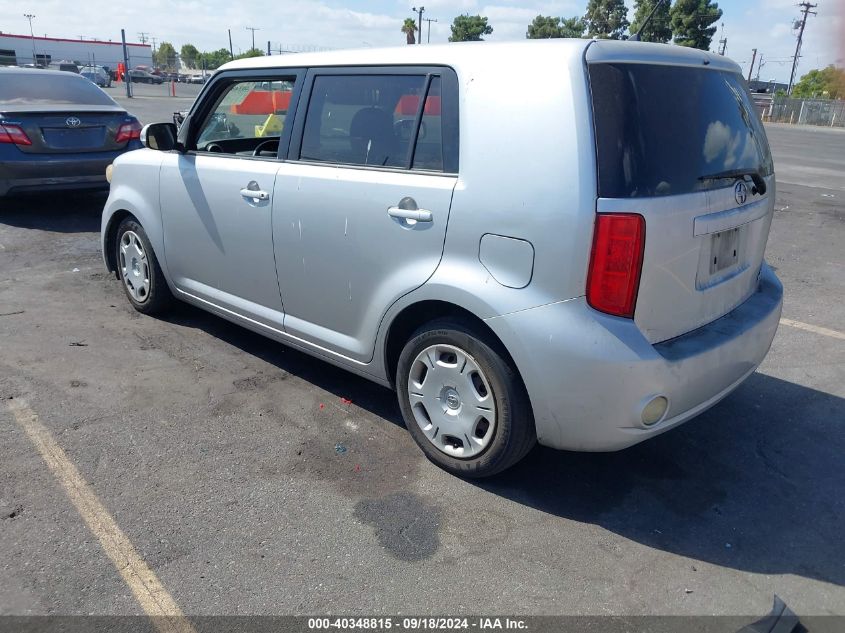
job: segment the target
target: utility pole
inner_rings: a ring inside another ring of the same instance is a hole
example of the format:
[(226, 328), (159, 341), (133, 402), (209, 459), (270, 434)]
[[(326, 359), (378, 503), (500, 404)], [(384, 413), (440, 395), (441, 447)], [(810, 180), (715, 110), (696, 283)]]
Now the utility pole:
[(418, 10), (415, 6), (411, 10), (418, 13), (419, 19), (417, 25), (419, 32), (418, 44), (422, 44), (422, 28), (423, 14), (425, 10), (425, 6), (421, 6)]
[(761, 52), (760, 57), (758, 64), (756, 76), (755, 75), (755, 80), (759, 81), (760, 78), (760, 74), (762, 66), (765, 65), (764, 58), (763, 54)]
[(28, 19), (30, 27), (31, 35), (31, 39), (33, 59), (33, 64), (37, 66), (37, 57), (36, 53), (34, 37), (34, 33), (32, 25), (32, 21), (36, 16), (33, 14), (24, 14), (24, 17)]
[(125, 30), (121, 28), (121, 36), (124, 65), (124, 71), (126, 94), (128, 98), (132, 98), (131, 77), (129, 70), (129, 57), (126, 43)]
[(803, 35), (806, 24), (808, 14), (817, 15), (817, 12), (810, 10), (817, 7), (817, 4), (810, 4), (807, 0), (803, 0), (798, 6), (802, 8), (802, 15), (794, 58), (787, 92), (788, 96), (792, 94), (797, 66), (800, 55), (800, 50), (802, 45)]
[(724, 22), (721, 25), (721, 33), (722, 37), (719, 41), (720, 46), (719, 51), (719, 56), (724, 56), (726, 52), (727, 39), (724, 35)]
[(754, 67), (755, 59), (756, 61), (757, 50), (758, 49), (754, 48), (752, 54), (752, 58), (751, 63), (748, 74), (748, 79), (747, 79), (750, 83), (752, 74)]
[(146, 32), (138, 32), (139, 39), (142, 44), (146, 44), (147, 43), (149, 34)]
[(250, 30), (252, 33), (252, 48), (254, 51), (255, 47), (255, 31), (260, 30), (260, 28), (246, 26), (248, 27), (245, 27), (246, 30)]
[(430, 39), (431, 23), (434, 22), (439, 22), (437, 21), (439, 20), (435, 19), (426, 18), (425, 20), (428, 24), (427, 25), (427, 43), (430, 43)]
[(230, 57), (232, 59), (234, 59), (233, 49), (232, 42), (231, 29), (228, 29), (228, 37), (229, 41)]

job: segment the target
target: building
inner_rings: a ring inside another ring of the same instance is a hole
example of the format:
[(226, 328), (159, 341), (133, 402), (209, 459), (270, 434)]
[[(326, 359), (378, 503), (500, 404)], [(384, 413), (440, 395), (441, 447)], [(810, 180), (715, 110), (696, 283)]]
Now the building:
[[(123, 62), (123, 51), (121, 42), (41, 37), (32, 37), (28, 35), (14, 35), (0, 32), (0, 65), (16, 65), (21, 66), (34, 63), (45, 66), (61, 61), (71, 61), (81, 65), (96, 64), (115, 70), (119, 62)], [(129, 58), (129, 69), (141, 65), (152, 67), (152, 50), (150, 45), (138, 43), (127, 43), (127, 51)]]

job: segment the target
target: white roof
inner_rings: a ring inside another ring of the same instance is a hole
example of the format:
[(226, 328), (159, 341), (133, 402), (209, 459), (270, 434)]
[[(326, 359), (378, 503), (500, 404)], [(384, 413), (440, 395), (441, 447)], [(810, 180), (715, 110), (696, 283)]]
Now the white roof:
[(512, 64), (513, 56), (538, 59), (553, 55), (563, 60), (574, 55), (581, 56), (589, 46), (589, 61), (624, 61), (650, 63), (662, 63), (701, 66), (706, 65), (711, 68), (740, 72), (739, 66), (729, 59), (704, 51), (675, 45), (609, 40), (579, 39), (552, 39), (505, 42), (470, 42), (429, 45), (411, 45), (387, 48), (362, 48), (313, 53), (302, 53), (256, 57), (232, 61), (222, 66), (220, 70), (329, 66), (351, 66), (408, 64), (460, 66), (465, 63), (497, 64), (497, 59), (508, 59)]

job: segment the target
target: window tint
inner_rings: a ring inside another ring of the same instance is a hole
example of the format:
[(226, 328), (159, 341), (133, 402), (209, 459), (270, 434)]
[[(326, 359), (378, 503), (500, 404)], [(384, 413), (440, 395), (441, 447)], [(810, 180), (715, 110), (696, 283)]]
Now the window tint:
[(0, 103), (14, 105), (64, 105), (96, 105), (113, 106), (117, 105), (113, 100), (92, 82), (76, 74), (7, 71), (0, 74)]
[(285, 123), (294, 86), (294, 78), (289, 80), (267, 81), (245, 81), (232, 83), (219, 98), (214, 108), (205, 119), (197, 137), (196, 148), (201, 151), (213, 151), (221, 153), (250, 155), (260, 145), (267, 148), (260, 155), (275, 156), (278, 150), (278, 142)]
[[(301, 159), (344, 164), (396, 167), (407, 167), (411, 158), (410, 153), (415, 135), (420, 102), (426, 89), (427, 77), (423, 75), (331, 75), (315, 77), (306, 116), (301, 149)], [(422, 144), (420, 158), (414, 165), (423, 169), (442, 169), (439, 111), (434, 113), (434, 92), (428, 101), (425, 106), (430, 112), (422, 118), (428, 119), (417, 135)], [(440, 78), (432, 78), (432, 83), (436, 82), (439, 96)]]
[(596, 63), (589, 66), (596, 138), (600, 197), (617, 198), (675, 195), (726, 186), (726, 180), (702, 180), (701, 177), (738, 169), (756, 169), (764, 176), (772, 173), (771, 155), (760, 120), (741, 77), (733, 73), (697, 68), (631, 64)]

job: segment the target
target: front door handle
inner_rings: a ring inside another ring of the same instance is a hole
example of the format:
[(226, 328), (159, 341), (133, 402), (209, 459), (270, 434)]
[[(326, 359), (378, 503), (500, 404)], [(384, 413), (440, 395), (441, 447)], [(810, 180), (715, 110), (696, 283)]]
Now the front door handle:
[(246, 188), (240, 190), (240, 195), (245, 198), (256, 200), (269, 200), (270, 196), (268, 192), (260, 190), (257, 190)]
[(408, 220), (413, 220), (417, 222), (432, 222), (433, 218), (431, 211), (423, 209), (405, 209), (398, 207), (392, 207), (388, 208), (388, 215), (394, 218)]

